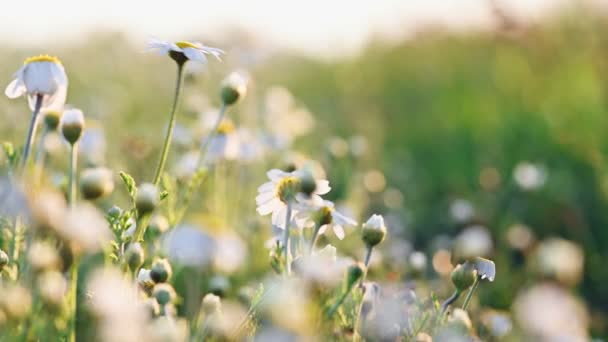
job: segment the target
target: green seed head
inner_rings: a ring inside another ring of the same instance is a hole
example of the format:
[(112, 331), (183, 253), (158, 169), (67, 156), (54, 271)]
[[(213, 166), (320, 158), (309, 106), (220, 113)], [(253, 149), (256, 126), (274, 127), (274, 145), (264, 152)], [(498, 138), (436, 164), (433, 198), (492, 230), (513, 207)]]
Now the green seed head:
[(157, 187), (150, 183), (145, 183), (140, 185), (137, 191), (135, 202), (137, 209), (140, 214), (147, 214), (155, 210), (160, 200), (159, 193)]
[(153, 295), (156, 299), (159, 305), (163, 306), (172, 302), (173, 302), (176, 297), (175, 289), (169, 284), (158, 284), (154, 286)]
[(125, 260), (130, 269), (134, 271), (135, 270), (142, 266), (145, 259), (144, 250), (140, 243), (130, 243), (125, 253)]
[(457, 290), (461, 292), (465, 290), (471, 286), (475, 281), (477, 277), (477, 272), (473, 264), (466, 262), (464, 264), (460, 264), (455, 267), (451, 274), (451, 279)]
[(154, 262), (150, 271), (150, 276), (155, 283), (162, 283), (167, 282), (170, 278), (172, 274), (172, 267), (166, 259), (159, 259)]

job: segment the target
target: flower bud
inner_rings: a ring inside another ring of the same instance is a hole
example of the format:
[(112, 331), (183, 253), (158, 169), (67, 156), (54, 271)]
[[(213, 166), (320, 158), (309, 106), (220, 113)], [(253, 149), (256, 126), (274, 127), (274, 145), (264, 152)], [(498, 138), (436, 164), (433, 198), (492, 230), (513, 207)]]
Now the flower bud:
[(222, 82), (220, 93), (221, 99), (224, 105), (228, 106), (234, 104), (241, 98), (245, 96), (247, 89), (247, 82), (245, 77), (239, 73), (233, 72)]
[(311, 173), (305, 171), (300, 180), (301, 185), (300, 186), (300, 191), (304, 194), (308, 196), (309, 196), (315, 192), (316, 188), (316, 181)]
[(361, 263), (358, 262), (348, 267), (346, 277), (346, 283), (347, 289), (350, 289), (363, 275), (365, 266)]
[(65, 139), (73, 146), (80, 138), (84, 129), (85, 122), (83, 114), (81, 110), (77, 109), (70, 109), (66, 110), (61, 118), (61, 131)]
[(362, 231), (362, 239), (367, 247), (373, 247), (377, 245), (382, 242), (385, 237), (387, 233), (387, 229), (384, 223), (384, 218), (380, 215), (374, 214), (369, 218), (367, 222), (363, 224)]
[(114, 205), (108, 210), (107, 214), (111, 217), (114, 218), (118, 218), (122, 213), (122, 209), (119, 207), (115, 205)]
[(114, 188), (114, 184), (112, 174), (110, 170), (106, 168), (91, 168), (83, 171), (80, 177), (80, 189), (85, 199), (94, 200), (110, 194)]
[(175, 289), (169, 284), (158, 284), (154, 286), (153, 295), (154, 297), (161, 306), (163, 306), (172, 302), (173, 302), (176, 297)]
[(162, 215), (158, 214), (155, 214), (151, 219), (147, 229), (151, 231), (158, 234), (161, 234), (165, 232), (169, 229), (169, 223), (166, 217)]
[(150, 271), (150, 276), (155, 283), (163, 283), (168, 281), (172, 274), (172, 267), (166, 259), (159, 259), (154, 262)]
[(125, 260), (131, 270), (135, 270), (142, 266), (145, 258), (143, 249), (140, 243), (130, 243), (125, 252)]
[(217, 275), (217, 276), (212, 277), (209, 282), (209, 290), (214, 294), (219, 296), (223, 296), (229, 291), (231, 286), (230, 282), (227, 277), (221, 275)]
[(8, 256), (7, 253), (2, 250), (0, 250), (0, 271), (6, 266), (8, 265), (9, 261), (10, 261)]
[(471, 286), (475, 281), (477, 277), (477, 272), (473, 264), (466, 262), (464, 264), (460, 264), (455, 267), (451, 274), (451, 279), (456, 288), (458, 292), (462, 292)]
[(205, 315), (210, 315), (220, 311), (221, 306), (221, 302), (220, 297), (215, 295), (211, 293), (207, 293), (204, 297), (202, 301), (202, 305), (201, 308)]
[(48, 131), (52, 131), (56, 130), (59, 124), (61, 116), (61, 112), (53, 110), (48, 110), (50, 111), (45, 112), (43, 118), (45, 126)]
[(143, 215), (152, 212), (158, 205), (160, 199), (159, 194), (157, 187), (149, 183), (145, 183), (140, 185), (137, 191), (135, 202), (136, 207), (139, 213)]

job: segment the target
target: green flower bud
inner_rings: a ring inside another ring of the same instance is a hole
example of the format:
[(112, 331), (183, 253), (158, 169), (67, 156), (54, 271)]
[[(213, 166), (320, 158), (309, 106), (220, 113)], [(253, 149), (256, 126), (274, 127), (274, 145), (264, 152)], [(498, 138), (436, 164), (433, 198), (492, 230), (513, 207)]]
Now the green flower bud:
[(202, 301), (201, 309), (206, 315), (210, 315), (220, 311), (221, 307), (221, 301), (220, 297), (215, 295), (211, 293), (207, 293), (204, 297)]
[(176, 296), (175, 290), (173, 288), (170, 284), (158, 284), (154, 286), (153, 295), (154, 297), (161, 306), (163, 306), (172, 302), (175, 300)]
[(61, 131), (65, 139), (73, 146), (80, 138), (84, 129), (85, 123), (83, 113), (78, 109), (70, 109), (66, 110), (61, 118)]
[(45, 112), (43, 117), (44, 123), (48, 131), (52, 131), (56, 130), (60, 122), (61, 115), (62, 113), (58, 111), (50, 110), (46, 112)]
[(130, 269), (134, 271), (143, 265), (145, 258), (144, 254), (144, 250), (140, 243), (130, 243), (125, 252), (125, 260)]
[(363, 224), (362, 229), (362, 239), (367, 247), (373, 247), (377, 245), (383, 241), (387, 233), (387, 229), (384, 223), (383, 216), (374, 214), (369, 218), (367, 222)]
[(162, 283), (167, 282), (170, 278), (172, 274), (172, 268), (169, 262), (165, 259), (159, 259), (154, 262), (150, 271), (150, 276), (155, 283)]
[(220, 93), (223, 104), (228, 106), (234, 104), (241, 98), (245, 96), (247, 89), (246, 79), (242, 75), (238, 73), (231, 73), (222, 83)]
[(473, 264), (466, 262), (464, 264), (460, 264), (455, 267), (451, 274), (451, 279), (457, 290), (457, 291), (461, 292), (465, 290), (471, 286), (475, 281), (477, 277), (477, 272)]
[(304, 172), (304, 174), (300, 179), (301, 184), (300, 187), (300, 191), (304, 194), (308, 196), (309, 196), (315, 192), (316, 188), (316, 181), (313, 176), (310, 172)]
[(165, 232), (169, 229), (169, 223), (166, 217), (162, 215), (159, 214), (155, 214), (151, 219), (148, 228), (150, 231), (159, 234), (161, 234)]
[(365, 267), (362, 263), (358, 262), (348, 267), (346, 275), (346, 285), (348, 289), (352, 288), (357, 281), (363, 276)]
[(146, 214), (151, 212), (155, 210), (158, 205), (160, 200), (159, 193), (157, 187), (152, 184), (148, 183), (144, 183), (139, 186), (137, 192), (135, 200), (135, 204), (137, 209), (140, 214)]
[(114, 205), (108, 210), (107, 214), (111, 217), (114, 218), (118, 218), (122, 213), (122, 209), (119, 207), (115, 205)]
[(83, 171), (80, 177), (80, 189), (85, 199), (92, 200), (109, 195), (114, 190), (114, 184), (112, 174), (110, 170), (106, 168), (91, 168)]

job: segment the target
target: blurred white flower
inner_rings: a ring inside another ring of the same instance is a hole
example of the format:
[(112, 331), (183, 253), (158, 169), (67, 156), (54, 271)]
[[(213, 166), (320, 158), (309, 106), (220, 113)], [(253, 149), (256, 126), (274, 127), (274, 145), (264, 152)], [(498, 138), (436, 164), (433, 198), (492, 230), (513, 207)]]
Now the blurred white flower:
[(318, 196), (314, 196), (309, 199), (300, 200), (296, 206), (297, 213), (296, 218), (299, 226), (304, 227), (309, 227), (314, 226), (317, 222), (321, 223), (318, 234), (322, 234), (329, 228), (331, 228), (336, 236), (341, 240), (345, 237), (344, 226), (353, 226), (358, 225), (356, 221), (342, 214), (337, 211), (333, 202), (325, 200)]
[(282, 87), (275, 86), (269, 89), (266, 94), (265, 103), (265, 107), (266, 111), (264, 116), (266, 127), (270, 132), (279, 148), (286, 148), (296, 138), (304, 135), (311, 131), (315, 124), (314, 116), (306, 109), (295, 105), (294, 98), (288, 90)]
[(454, 253), (457, 258), (468, 259), (480, 256), (488, 256), (493, 251), (493, 243), (492, 238), (488, 230), (484, 226), (476, 225), (467, 228), (460, 233), (455, 239), (454, 244)]
[(310, 334), (314, 326), (312, 314), (312, 306), (309, 289), (303, 280), (296, 278), (284, 278), (276, 280), (267, 287), (273, 289), (268, 294), (264, 301), (260, 303), (260, 309), (262, 313), (271, 319), (273, 323), (280, 327), (296, 332)]
[(294, 270), (305, 279), (316, 284), (332, 287), (339, 285), (342, 281), (347, 268), (355, 262), (350, 258), (338, 258), (335, 247), (331, 245), (326, 245), (325, 247), (315, 252), (311, 255), (303, 256), (297, 260), (294, 266)]
[(173, 167), (173, 172), (177, 178), (182, 179), (187, 179), (191, 177), (196, 171), (198, 166), (199, 152), (197, 151), (190, 151), (181, 155)]
[(562, 341), (577, 342), (589, 341), (588, 331), (589, 323), (589, 316), (583, 303), (561, 287), (548, 283), (542, 283), (534, 286), (518, 294), (513, 305), (514, 313), (520, 327), (524, 329), (532, 340), (551, 341)]
[(73, 209), (68, 211), (66, 218), (65, 224), (59, 227), (59, 232), (66, 240), (70, 242), (73, 248), (77, 251), (82, 251), (90, 253), (94, 253), (100, 251), (111, 240), (111, 232), (104, 216), (93, 206), (87, 203), (84, 203), (76, 205)]
[(13, 220), (17, 217), (28, 217), (30, 209), (28, 205), (28, 199), (22, 190), (20, 185), (16, 184), (15, 181), (7, 177), (0, 177), (0, 217), (10, 220)]
[(536, 261), (540, 272), (544, 275), (549, 277), (553, 277), (562, 284), (570, 286), (576, 285), (582, 279), (584, 264), (584, 252), (580, 246), (570, 241), (559, 238), (550, 238), (541, 242), (536, 252)]
[[(258, 194), (256, 198), (257, 212), (263, 216), (272, 214), (272, 224), (283, 229), (284, 227), (287, 208), (286, 197), (289, 196), (295, 197), (296, 193), (292, 193), (299, 183), (300, 179), (303, 175), (303, 171), (297, 170), (291, 172), (287, 172), (277, 169), (272, 169), (266, 173), (270, 181), (261, 185), (258, 189)], [(311, 194), (311, 198), (318, 197), (327, 193), (330, 191), (329, 182), (326, 180), (316, 180), (316, 190)], [(295, 217), (297, 211), (293, 209), (291, 220)]]
[(499, 339), (503, 338), (512, 331), (513, 324), (507, 312), (501, 312), (493, 310), (487, 310), (482, 313), (481, 317), (481, 321), (483, 324), (493, 336)]
[(415, 251), (410, 254), (408, 259), (409, 263), (409, 264), (412, 268), (413, 269), (418, 272), (422, 272), (426, 269), (427, 265), (427, 259), (426, 255), (422, 252), (418, 251)]
[(42, 96), (41, 110), (62, 110), (65, 103), (67, 93), (68, 79), (63, 66), (58, 58), (44, 55), (27, 58), (24, 62), (24, 64), (14, 75), (15, 79), (6, 87), (5, 92), (6, 96), (12, 99), (27, 94), (30, 109), (34, 110), (37, 95)]
[(455, 199), (450, 205), (450, 213), (453, 219), (457, 222), (466, 222), (472, 219), (474, 215), (475, 211), (474, 207), (470, 201), (463, 199)]
[(221, 55), (224, 54), (223, 50), (217, 48), (206, 46), (197, 42), (179, 41), (174, 43), (151, 38), (146, 49), (148, 51), (156, 51), (162, 55), (168, 55), (171, 51), (181, 53), (189, 60), (205, 63), (207, 62), (207, 55), (213, 55), (216, 59), (221, 61)]
[(185, 319), (177, 319), (167, 316), (161, 316), (149, 323), (146, 330), (150, 341), (157, 342), (184, 342), (188, 341), (188, 325)]
[(223, 272), (228, 273), (234, 272), (241, 267), (246, 260), (248, 252), (246, 244), (242, 240), (241, 238), (233, 234), (225, 234), (215, 238), (216, 246), (213, 257), (213, 263), (215, 268)]
[(42, 299), (47, 303), (58, 306), (62, 303), (64, 299), (68, 289), (68, 285), (66, 280), (60, 272), (56, 271), (47, 271), (38, 276), (37, 283), (39, 293)]
[(84, 158), (87, 163), (91, 165), (103, 165), (105, 161), (107, 146), (104, 130), (101, 126), (95, 126), (91, 127), (87, 127), (83, 132), (83, 134), (79, 142), (78, 154)]
[(212, 260), (216, 246), (214, 240), (199, 227), (192, 225), (182, 224), (164, 234), (162, 241), (163, 250), (167, 254), (171, 261), (182, 265), (202, 268), (208, 265)]
[(523, 190), (534, 190), (539, 188), (543, 186), (546, 180), (546, 173), (544, 169), (541, 165), (535, 164), (525, 161), (521, 162), (515, 167), (513, 175), (516, 182)]
[(151, 277), (149, 269), (141, 268), (138, 273), (137, 276), (137, 282), (140, 287), (145, 290), (149, 290), (153, 288), (155, 283), (154, 282)]
[(507, 235), (507, 240), (511, 247), (519, 250), (523, 251), (527, 249), (532, 245), (535, 239), (534, 235), (532, 231), (528, 226), (521, 224), (515, 224), (508, 228)]

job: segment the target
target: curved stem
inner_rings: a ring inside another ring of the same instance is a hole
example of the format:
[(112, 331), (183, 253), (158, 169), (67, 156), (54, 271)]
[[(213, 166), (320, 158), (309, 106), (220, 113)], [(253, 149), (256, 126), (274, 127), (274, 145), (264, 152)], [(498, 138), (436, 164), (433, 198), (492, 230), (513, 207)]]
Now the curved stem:
[(319, 232), (321, 227), (319, 224), (315, 223), (315, 225), (313, 233), (311, 240), (309, 251), (309, 255), (312, 254), (313, 251), (315, 246), (316, 246), (319, 235)]
[(210, 144), (212, 140), (216, 135), (219, 127), (226, 113), (227, 107), (224, 103), (222, 103), (215, 123), (212, 129), (209, 133), (205, 139), (201, 144), (197, 165), (199, 169), (202, 165), (205, 157)]
[(366, 277), (368, 271), (369, 263), (370, 262), (373, 249), (373, 247), (368, 245), (364, 261), (365, 269), (360, 281), (361, 284), (365, 281)]
[(284, 235), (283, 240), (284, 256), (287, 276), (291, 273), (291, 266), (289, 258), (290, 254), (289, 237), (290, 239), (290, 223), (291, 219), (292, 209), (291, 201), (287, 201), (287, 207), (285, 220)]
[(176, 116), (177, 108), (179, 101), (181, 90), (183, 83), (183, 64), (178, 63), (177, 76), (174, 98), (173, 104), (171, 110), (169, 122), (159, 162), (155, 172), (153, 183), (154, 185), (158, 185), (160, 181), (168, 155), (169, 150), (172, 138), (172, 136), (176, 120)]
[(452, 295), (441, 304), (441, 311), (442, 313), (446, 311), (449, 305), (450, 305), (456, 301), (459, 297), (461, 292), (457, 290), (452, 294)]
[(76, 200), (76, 183), (77, 161), (77, 143), (71, 144), (70, 159), (69, 184), (69, 194), (68, 201), (71, 209), (74, 207)]
[(29, 157), (31, 146), (34, 140), (37, 123), (37, 118), (41, 108), (43, 99), (43, 95), (37, 93), (36, 97), (35, 106), (33, 111), (28, 133), (25, 144), (21, 161), (21, 169), (24, 169), (27, 163)]
[(465, 298), (462, 308), (465, 311), (471, 299), (479, 284), (479, 277), (477, 277), (474, 282), (466, 297)]
[(348, 288), (342, 293), (342, 294), (336, 303), (328, 310), (327, 315), (328, 318), (331, 318), (333, 315), (342, 304), (350, 292), (352, 288), (352, 287)]

